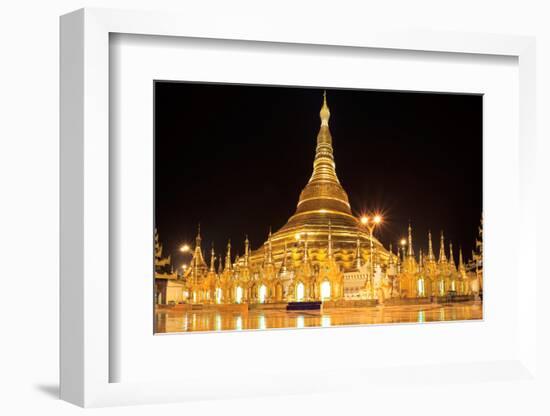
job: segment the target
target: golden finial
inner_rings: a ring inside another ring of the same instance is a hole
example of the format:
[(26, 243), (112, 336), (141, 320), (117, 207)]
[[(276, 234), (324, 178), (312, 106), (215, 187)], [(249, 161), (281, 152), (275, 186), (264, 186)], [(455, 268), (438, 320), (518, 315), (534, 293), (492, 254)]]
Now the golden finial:
[(444, 239), (444, 233), (442, 229), (441, 233), (440, 242), (440, 247), (439, 262), (445, 262), (447, 261), (445, 252)]
[(247, 266), (248, 266), (249, 256), (249, 242), (248, 237), (249, 236), (245, 235), (245, 248), (244, 261), (244, 265)]
[(210, 264), (210, 272), (215, 272), (215, 258), (214, 243), (212, 243), (211, 253)]
[(217, 273), (221, 275), (223, 271), (223, 267), (222, 256), (220, 255), (218, 259), (218, 266)]
[(198, 224), (198, 227), (196, 239), (196, 246), (199, 247), (201, 246), (201, 238), (200, 221)]
[(328, 122), (330, 117), (330, 111), (327, 104), (326, 91), (326, 89), (323, 94), (323, 105), (320, 111), (321, 125), (324, 126), (328, 126)]
[(431, 230), (429, 230), (428, 233), (428, 253), (427, 257), (429, 261), (433, 261), (435, 258), (433, 251), (432, 239)]
[(452, 241), (451, 243), (450, 241), (449, 245), (450, 249), (449, 247), (450, 252), (449, 255), (450, 263), (453, 267), (455, 265), (453, 251)]
[(225, 262), (225, 268), (226, 270), (230, 270), (231, 268), (231, 244), (230, 240), (228, 240), (226, 257)]

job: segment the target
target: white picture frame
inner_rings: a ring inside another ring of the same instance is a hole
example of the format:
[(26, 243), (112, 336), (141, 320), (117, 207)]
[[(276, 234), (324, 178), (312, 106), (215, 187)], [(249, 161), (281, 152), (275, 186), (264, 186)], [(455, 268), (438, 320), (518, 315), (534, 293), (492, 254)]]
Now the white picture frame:
[[(114, 33), (228, 40), (254, 42), (277, 42), (282, 44), (329, 45), (335, 47), (374, 48), (460, 54), (502, 55), (516, 57), (519, 65), (519, 127), (520, 149), (518, 162), (520, 166), (518, 210), (520, 214), (536, 213), (535, 190), (535, 39), (528, 37), (483, 34), (380, 31), (369, 29), (334, 30), (327, 26), (287, 27), (283, 30), (275, 24), (242, 19), (235, 33), (235, 23), (220, 19), (206, 24), (203, 20), (176, 14), (98, 9), (83, 9), (61, 17), (61, 358), (61, 398), (81, 406), (98, 406), (192, 400), (206, 398), (353, 390), (359, 393), (381, 381), (406, 378), (411, 370), (387, 369), (336, 369), (320, 382), (317, 374), (303, 374), (290, 380), (283, 375), (272, 375), (268, 380), (247, 382), (239, 380), (228, 387), (227, 380), (212, 381), (211, 377), (182, 377), (178, 382), (111, 382), (110, 365), (119, 358), (110, 349), (110, 293), (109, 277), (112, 260), (109, 253), (110, 199), (109, 110), (109, 36)], [(490, 379), (535, 380), (537, 375), (536, 348), (536, 284), (537, 276), (535, 251), (526, 248), (536, 240), (536, 216), (521, 214), (518, 226), (518, 265), (524, 273), (525, 287), (518, 287), (517, 296), (518, 344), (515, 354), (506, 360), (465, 363), (445, 363), (415, 367), (414, 378), (420, 382), (433, 382), (443, 370), (464, 381), (479, 382), (475, 374), (481, 372)]]

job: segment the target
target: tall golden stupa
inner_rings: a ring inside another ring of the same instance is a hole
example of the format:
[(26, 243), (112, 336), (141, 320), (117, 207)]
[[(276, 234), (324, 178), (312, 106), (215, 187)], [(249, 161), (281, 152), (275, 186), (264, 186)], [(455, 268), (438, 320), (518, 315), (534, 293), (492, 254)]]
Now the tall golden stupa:
[[(368, 231), (353, 214), (347, 194), (340, 182), (336, 173), (331, 134), (329, 127), (330, 112), (325, 92), (320, 113), (321, 124), (318, 135), (312, 175), (300, 194), (296, 210), (283, 227), (268, 237), (263, 247), (253, 252), (250, 259), (252, 265), (265, 261), (268, 246), (271, 246), (271, 253), (274, 263), (280, 263), (287, 253), (296, 262), (300, 262), (307, 250), (309, 260), (314, 263), (322, 261), (326, 258), (330, 226), (334, 258), (344, 271), (355, 269), (358, 264), (368, 261), (370, 255), (371, 237)], [(386, 260), (389, 254), (374, 236), (372, 240), (373, 254), (381, 261)]]

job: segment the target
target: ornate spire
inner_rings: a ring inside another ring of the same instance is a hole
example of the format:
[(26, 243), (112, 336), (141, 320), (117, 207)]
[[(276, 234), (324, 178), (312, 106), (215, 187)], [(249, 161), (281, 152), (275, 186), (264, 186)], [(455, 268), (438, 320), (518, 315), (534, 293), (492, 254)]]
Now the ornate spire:
[(439, 263), (442, 263), (447, 262), (445, 251), (444, 239), (444, 235), (443, 231), (441, 231), (440, 244)]
[(450, 250), (449, 255), (449, 261), (451, 266), (455, 267), (454, 257), (453, 252), (452, 246), (452, 242), (450, 242), (449, 245), (450, 248), (448, 249)]
[(201, 240), (202, 242), (200, 231), (200, 223), (199, 223), (197, 232), (195, 248), (192, 261), (195, 272), (196, 273), (196, 269), (200, 267), (206, 268), (207, 266), (205, 261), (203, 255), (201, 247)]
[(247, 234), (245, 237), (245, 246), (244, 261), (244, 265), (245, 267), (248, 266), (249, 262), (249, 242)]
[(321, 125), (322, 126), (327, 126), (328, 128), (330, 116), (330, 111), (327, 104), (326, 91), (326, 89), (323, 94), (323, 105), (320, 111)]
[(328, 258), (331, 259), (332, 259), (333, 255), (332, 238), (332, 232), (331, 221), (329, 218), (328, 229)]
[(201, 245), (200, 223), (198, 223), (198, 227), (196, 239), (196, 247), (200, 247)]
[(222, 260), (222, 256), (220, 254), (218, 261), (218, 267), (217, 272), (220, 276), (222, 274), (223, 270)]
[(327, 104), (326, 91), (323, 98), (323, 105), (320, 112), (321, 124), (320, 130), (317, 137), (317, 143), (313, 174), (310, 179), (309, 183), (317, 181), (327, 181), (339, 184), (339, 181), (336, 174), (335, 167), (332, 144), (332, 137), (329, 128), (330, 111)]
[(431, 231), (429, 231), (428, 234), (428, 249), (427, 260), (431, 262), (431, 261), (435, 261), (435, 256), (433, 251), (432, 238)]
[(215, 272), (215, 257), (214, 244), (212, 243), (211, 253), (210, 262), (210, 269), (209, 271), (213, 273)]
[(389, 258), (388, 263), (389, 265), (393, 265), (394, 264), (393, 253), (393, 249), (392, 244), (390, 241), (389, 248)]
[(410, 223), (409, 221), (408, 232), (408, 236), (407, 253), (407, 257), (412, 257), (414, 256), (414, 252), (412, 242), (412, 228)]
[(361, 253), (359, 232), (357, 232), (356, 245), (356, 249), (355, 258), (356, 268), (359, 269), (362, 267), (362, 262)]
[(323, 99), (323, 104), (320, 113), (321, 123), (317, 138), (316, 151), (313, 166), (313, 171), (307, 185), (301, 192), (295, 215), (288, 222), (303, 221), (303, 218), (297, 214), (314, 212), (319, 213), (323, 210), (329, 210), (334, 211), (352, 216), (351, 210), (348, 197), (345, 191), (342, 187), (336, 174), (332, 143), (332, 138), (329, 126), (330, 111), (328, 107), (326, 93)]
[(231, 270), (232, 267), (231, 262), (231, 244), (229, 239), (227, 246), (227, 251), (225, 261), (225, 270)]

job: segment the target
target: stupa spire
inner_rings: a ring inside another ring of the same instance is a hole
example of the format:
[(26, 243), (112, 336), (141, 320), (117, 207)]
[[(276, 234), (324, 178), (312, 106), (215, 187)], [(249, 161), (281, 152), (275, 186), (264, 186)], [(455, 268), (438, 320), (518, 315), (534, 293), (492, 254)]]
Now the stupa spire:
[(439, 263), (443, 263), (448, 261), (447, 260), (445, 252), (444, 235), (443, 231), (441, 231), (440, 244)]
[(322, 104), (319, 114), (320, 118), (320, 125), (316, 140), (316, 147), (312, 175), (300, 194), (295, 214), (290, 218), (283, 228), (275, 234), (279, 237), (281, 231), (294, 233), (295, 230), (304, 229), (306, 224), (316, 223), (321, 224), (321, 233), (326, 234), (328, 217), (341, 228), (346, 228), (354, 230), (359, 226), (357, 218), (352, 214), (348, 196), (340, 183), (336, 173), (331, 133), (329, 127), (329, 121), (331, 114), (328, 104), (328, 98), (325, 91), (323, 95)]
[(217, 272), (220, 276), (221, 275), (223, 271), (222, 257), (220, 254), (218, 261), (218, 267)]
[(198, 228), (197, 235), (195, 241), (196, 241), (195, 246), (192, 262), (195, 269), (199, 267), (207, 267), (206, 263), (203, 256), (201, 245), (201, 240), (202, 242), (200, 231), (200, 223), (198, 224)]
[(449, 256), (449, 261), (451, 266), (454, 267), (455, 267), (455, 264), (453, 252), (453, 246), (451, 241), (449, 244), (449, 251), (450, 249)]
[(408, 257), (412, 257), (414, 256), (414, 252), (412, 242), (412, 229), (411, 224), (409, 221), (408, 232), (408, 238), (407, 251), (407, 255)]
[(330, 111), (327, 104), (327, 98), (326, 89), (323, 93), (323, 104), (321, 110), (320, 109), (321, 126), (327, 126), (328, 128), (330, 116)]
[(249, 262), (249, 242), (247, 234), (245, 237), (245, 246), (244, 261), (244, 265), (247, 266), (248, 266)]
[(432, 238), (431, 231), (428, 231), (428, 247), (427, 260), (429, 261), (433, 261), (435, 260), (435, 256), (433, 251)]
[(321, 124), (317, 139), (316, 153), (313, 166), (314, 170), (309, 182), (324, 181), (339, 183), (336, 173), (333, 153), (332, 138), (329, 128), (330, 111), (327, 103), (326, 90), (323, 96), (323, 104), (320, 113)]
[(231, 262), (231, 243), (229, 239), (227, 246), (227, 249), (225, 261), (225, 270), (231, 270), (232, 267)]
[(215, 257), (214, 244), (212, 243), (211, 253), (210, 262), (210, 269), (209, 271), (213, 273), (215, 272)]

